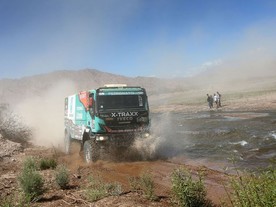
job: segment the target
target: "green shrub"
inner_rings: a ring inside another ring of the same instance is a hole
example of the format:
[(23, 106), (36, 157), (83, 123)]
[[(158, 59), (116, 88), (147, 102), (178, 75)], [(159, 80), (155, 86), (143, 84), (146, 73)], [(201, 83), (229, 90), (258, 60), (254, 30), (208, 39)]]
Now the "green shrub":
[(157, 197), (154, 193), (154, 182), (152, 177), (151, 174), (147, 173), (143, 173), (140, 178), (141, 182), (141, 188), (146, 198), (150, 200), (156, 200), (157, 198)]
[(0, 207), (11, 207), (15, 206), (14, 203), (13, 199), (10, 195), (9, 197), (7, 197), (2, 200), (0, 200)]
[(66, 189), (68, 187), (69, 181), (69, 172), (65, 166), (61, 165), (60, 167), (59, 165), (56, 171), (55, 178), (56, 182), (61, 189)]
[(1, 200), (0, 207), (30, 207), (31, 205), (31, 201), (32, 201), (30, 196), (26, 195), (24, 195), (21, 191), (20, 193), (16, 192), (17, 193), (12, 194), (7, 197), (4, 198), (4, 200)]
[(173, 171), (172, 176), (172, 190), (174, 201), (175, 202), (180, 206), (187, 207), (194, 207), (209, 206), (208, 202), (206, 198), (206, 190), (203, 182), (202, 175), (199, 175), (199, 180), (196, 181), (192, 179), (192, 174), (185, 169), (181, 168)]
[(142, 191), (142, 192), (148, 200), (155, 201), (159, 198), (154, 194), (154, 188), (155, 188), (153, 179), (152, 178), (151, 174), (147, 173), (149, 172), (144, 172), (141, 176), (137, 177), (130, 177), (129, 179), (129, 183), (132, 191), (139, 192), (137, 191)]
[(141, 190), (140, 183), (140, 177), (129, 177), (128, 182), (129, 180), (129, 184), (132, 191), (136, 192), (140, 190)]
[(96, 201), (108, 196), (117, 196), (121, 194), (123, 192), (122, 187), (119, 183), (116, 182), (112, 183), (104, 183), (102, 179), (98, 176), (96, 177), (95, 175), (94, 177), (90, 176), (89, 179), (88, 185), (85, 190), (85, 195), (88, 200), (92, 202)]
[(108, 196), (107, 188), (105, 183), (99, 178), (95, 178), (91, 176), (90, 178), (89, 176), (89, 182), (86, 191), (85, 190), (86, 197), (89, 201), (93, 202), (101, 199), (107, 196)]
[(109, 195), (107, 194), (105, 186), (100, 186), (97, 188), (90, 188), (86, 190), (86, 196), (89, 201), (93, 202), (101, 199)]
[(22, 189), (25, 195), (25, 196), (30, 198), (30, 200), (34, 200), (39, 198), (39, 196), (43, 194), (44, 190), (43, 186), (44, 182), (42, 176), (35, 170), (31, 167), (29, 168), (25, 166), (22, 171), (18, 178), (20, 186)]
[(41, 159), (39, 162), (39, 169), (42, 170), (51, 169), (55, 169), (57, 165), (57, 161), (55, 159), (51, 158), (44, 158), (46, 159)]
[(233, 191), (231, 197), (232, 205), (236, 207), (241, 207), (239, 206), (246, 207), (256, 206), (275, 207), (276, 205), (276, 172), (275, 168), (268, 168), (257, 174), (255, 173), (249, 173), (247, 172), (243, 175), (238, 174), (238, 178), (231, 178), (231, 184)]
[(36, 170), (38, 169), (37, 164), (37, 160), (33, 157), (28, 157), (24, 160), (23, 165), (23, 171), (26, 170)]
[(121, 184), (120, 184), (116, 182), (112, 183), (108, 183), (106, 186), (107, 191), (109, 195), (114, 196), (119, 196), (123, 192)]

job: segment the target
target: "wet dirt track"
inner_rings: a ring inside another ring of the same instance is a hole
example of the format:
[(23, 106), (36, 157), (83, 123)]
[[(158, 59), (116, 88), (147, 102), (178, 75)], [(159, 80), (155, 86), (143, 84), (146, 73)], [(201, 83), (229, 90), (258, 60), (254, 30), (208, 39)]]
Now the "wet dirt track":
[[(222, 184), (227, 182), (228, 176), (222, 172), (217, 171), (213, 170), (207, 168), (202, 165), (198, 165), (198, 163), (194, 163), (190, 160), (188, 165), (178, 163), (185, 163), (185, 158), (182, 157), (180, 162), (179, 158), (175, 160), (166, 160), (144, 161), (129, 161), (125, 162), (103, 161), (97, 161), (96, 163), (88, 164), (84, 163), (77, 152), (71, 156), (65, 156), (61, 157), (61, 161), (67, 163), (69, 167), (74, 174), (79, 174), (84, 180), (90, 176), (99, 176), (103, 178), (106, 182), (117, 182), (121, 184), (125, 192), (129, 192), (131, 190), (129, 180), (132, 177), (138, 177), (145, 173), (150, 173), (153, 178), (155, 186), (155, 194), (160, 197), (169, 199), (171, 191), (171, 175), (174, 169), (183, 167), (190, 170), (194, 178), (197, 179), (199, 172), (203, 172), (205, 176), (205, 180), (207, 191), (208, 198), (215, 204), (219, 204), (221, 201), (226, 199), (226, 193)], [(163, 206), (164, 204), (160, 205)]]

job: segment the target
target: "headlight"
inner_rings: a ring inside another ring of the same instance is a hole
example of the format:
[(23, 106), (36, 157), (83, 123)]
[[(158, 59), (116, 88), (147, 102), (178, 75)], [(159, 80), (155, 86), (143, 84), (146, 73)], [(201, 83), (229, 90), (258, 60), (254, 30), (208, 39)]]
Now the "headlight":
[(97, 136), (96, 139), (96, 141), (104, 141), (108, 140), (108, 137), (106, 136)]

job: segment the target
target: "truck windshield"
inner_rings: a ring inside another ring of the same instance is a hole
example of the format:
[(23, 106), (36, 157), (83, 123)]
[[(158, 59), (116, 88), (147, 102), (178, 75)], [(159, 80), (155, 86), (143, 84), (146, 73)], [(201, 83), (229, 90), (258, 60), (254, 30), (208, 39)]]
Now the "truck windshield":
[(144, 95), (100, 95), (102, 96), (98, 96), (98, 108), (99, 110), (118, 109), (124, 109), (137, 108), (146, 109), (147, 105), (146, 100), (146, 96)]

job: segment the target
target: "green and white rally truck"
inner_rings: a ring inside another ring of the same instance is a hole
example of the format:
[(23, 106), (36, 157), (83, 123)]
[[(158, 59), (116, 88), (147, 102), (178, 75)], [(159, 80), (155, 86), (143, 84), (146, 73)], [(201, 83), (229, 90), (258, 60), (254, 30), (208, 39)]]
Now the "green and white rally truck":
[(77, 94), (72, 95), (65, 98), (65, 109), (64, 113), (65, 123), (65, 137), (64, 139), (65, 151), (68, 155), (71, 150), (71, 145), (72, 141), (78, 141), (84, 154), (84, 158), (86, 162), (95, 162), (99, 157), (102, 150), (117, 148), (127, 149), (131, 146), (136, 138), (149, 136), (149, 126), (150, 122), (149, 117), (149, 108), (146, 90), (140, 87), (128, 86), (124, 84), (110, 84), (97, 89), (82, 91)]

